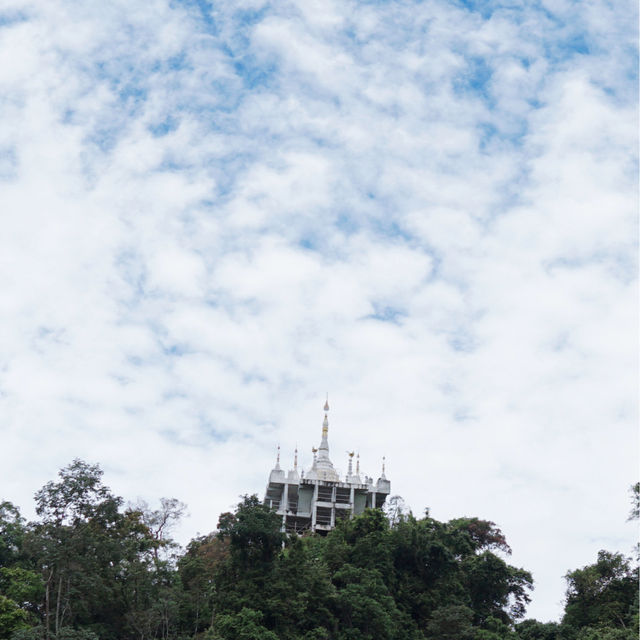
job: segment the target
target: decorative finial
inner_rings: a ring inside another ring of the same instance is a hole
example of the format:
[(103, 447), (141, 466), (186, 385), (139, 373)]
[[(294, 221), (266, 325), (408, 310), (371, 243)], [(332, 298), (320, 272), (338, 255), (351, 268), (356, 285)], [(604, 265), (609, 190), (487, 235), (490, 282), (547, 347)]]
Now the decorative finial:
[(328, 391), (326, 395), (326, 400), (324, 406), (324, 411), (327, 412), (329, 411), (328, 395)]
[(278, 443), (277, 448), (277, 457), (275, 469), (279, 470), (280, 468), (280, 446)]
[(353, 469), (352, 468), (352, 464), (354, 453), (355, 452), (347, 452), (349, 457), (348, 468), (348, 478), (349, 478), (353, 475), (352, 473)]
[(360, 457), (358, 452), (356, 460), (356, 475), (359, 475), (360, 471)]
[(383, 456), (382, 461), (382, 471), (381, 478), (384, 480), (386, 480), (385, 471), (385, 464), (386, 458), (387, 457)]
[(294, 451), (294, 470), (297, 470), (298, 460), (298, 455), (297, 444), (296, 447)]

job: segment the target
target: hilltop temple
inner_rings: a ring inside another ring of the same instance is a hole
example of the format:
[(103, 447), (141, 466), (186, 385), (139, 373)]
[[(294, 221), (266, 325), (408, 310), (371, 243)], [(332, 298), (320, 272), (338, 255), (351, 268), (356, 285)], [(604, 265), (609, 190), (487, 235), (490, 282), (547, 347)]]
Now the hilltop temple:
[(310, 469), (305, 474), (304, 470), (298, 471), (297, 456), (297, 447), (295, 451), (293, 468), (286, 473), (280, 466), (280, 446), (278, 450), (276, 465), (270, 474), (265, 496), (264, 503), (282, 516), (283, 529), (289, 532), (310, 530), (320, 532), (327, 532), (333, 528), (338, 520), (360, 514), (368, 507), (381, 508), (390, 492), (390, 484), (385, 475), (385, 465), (383, 460), (381, 475), (375, 483), (372, 478), (365, 475), (361, 477), (359, 454), (356, 459), (356, 469), (353, 473), (353, 462), (354, 452), (349, 453), (348, 471), (344, 479), (341, 479), (329, 457), (328, 431), (329, 427), (328, 417), (329, 407), (328, 398), (324, 406), (324, 416), (320, 446), (312, 449), (313, 461)]

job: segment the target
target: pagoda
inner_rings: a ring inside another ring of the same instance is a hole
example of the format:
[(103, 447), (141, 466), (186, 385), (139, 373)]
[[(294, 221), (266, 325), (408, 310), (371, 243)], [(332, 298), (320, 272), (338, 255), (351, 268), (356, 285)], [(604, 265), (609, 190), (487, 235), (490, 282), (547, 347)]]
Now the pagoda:
[(337, 521), (360, 514), (367, 508), (381, 508), (390, 492), (390, 484), (385, 475), (385, 461), (383, 457), (381, 475), (374, 484), (372, 477), (361, 476), (359, 453), (356, 457), (355, 474), (353, 470), (353, 459), (356, 452), (348, 452), (348, 472), (342, 480), (330, 459), (328, 438), (329, 424), (328, 418), (329, 406), (327, 397), (324, 407), (324, 417), (320, 444), (318, 448), (312, 448), (313, 462), (308, 472), (298, 471), (298, 451), (295, 449), (293, 468), (286, 473), (280, 466), (280, 446), (278, 449), (275, 466), (270, 473), (264, 500), (264, 504), (275, 510), (282, 518), (282, 529), (291, 532), (313, 531), (323, 533), (335, 527)]

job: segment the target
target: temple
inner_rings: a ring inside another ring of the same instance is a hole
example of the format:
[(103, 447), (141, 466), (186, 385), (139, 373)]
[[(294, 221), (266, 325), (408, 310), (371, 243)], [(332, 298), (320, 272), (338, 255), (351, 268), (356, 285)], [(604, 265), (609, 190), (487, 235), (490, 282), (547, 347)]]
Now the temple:
[(390, 484), (385, 475), (385, 463), (383, 458), (381, 475), (375, 483), (371, 477), (361, 476), (359, 454), (356, 458), (355, 474), (353, 470), (353, 459), (356, 452), (349, 452), (348, 471), (345, 477), (341, 479), (329, 457), (328, 433), (329, 428), (328, 415), (329, 409), (328, 398), (324, 406), (321, 442), (318, 448), (312, 448), (313, 460), (311, 467), (306, 473), (298, 470), (298, 453), (295, 449), (293, 468), (286, 473), (280, 466), (280, 447), (278, 446), (276, 464), (270, 474), (265, 496), (264, 503), (282, 516), (282, 529), (291, 532), (314, 531), (323, 533), (333, 529), (338, 520), (360, 514), (367, 508), (381, 508), (390, 492)]

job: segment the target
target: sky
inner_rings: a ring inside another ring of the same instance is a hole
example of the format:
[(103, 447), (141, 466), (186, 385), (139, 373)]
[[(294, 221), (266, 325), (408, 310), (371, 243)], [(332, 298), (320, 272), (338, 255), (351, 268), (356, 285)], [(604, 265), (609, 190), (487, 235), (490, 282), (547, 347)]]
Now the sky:
[(128, 501), (178, 497), (189, 509), (175, 535), (182, 542), (215, 529), (219, 517), (248, 493), (262, 494), (280, 444), (283, 467), (292, 467), (295, 446), (306, 469), (319, 442), (325, 396), (329, 392), (331, 458), (345, 474), (348, 450), (359, 451), (363, 472), (378, 478), (384, 455), (392, 490), (420, 517), (426, 508), (439, 520), (471, 515), (497, 522), (514, 551), (509, 562), (532, 572), (536, 584), (527, 616), (549, 621), (561, 616), (567, 571), (595, 562), (599, 548), (630, 554), (637, 531), (628, 521), (630, 485), (638, 480), (638, 302), (637, 5), (630, 0), (424, 0), (278, 0), (99, 2), (1, 0), (0, 16), (0, 499), (12, 500), (32, 519), (34, 493), (76, 457), (102, 465), (105, 483)]

